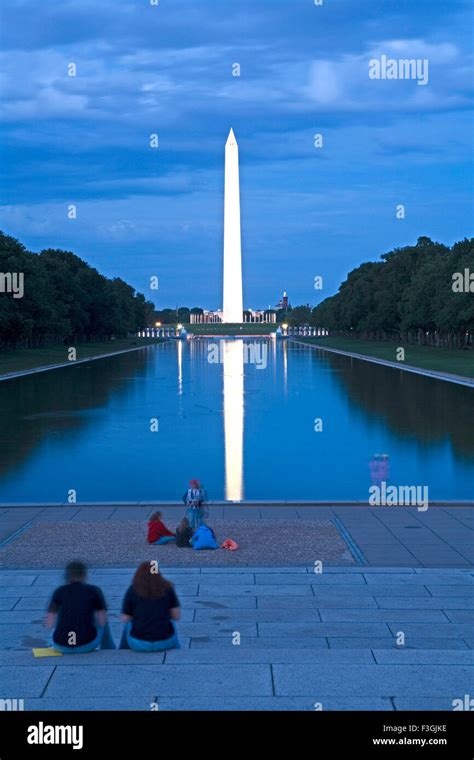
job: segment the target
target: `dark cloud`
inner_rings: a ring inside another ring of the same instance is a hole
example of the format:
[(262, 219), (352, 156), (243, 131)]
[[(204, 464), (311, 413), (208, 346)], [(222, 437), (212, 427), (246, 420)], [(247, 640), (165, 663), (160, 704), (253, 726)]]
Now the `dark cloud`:
[[(470, 3), (461, 1), (376, 0), (363, 4), (340, 0), (315, 7), (310, 0), (238, 0), (163, 0), (154, 8), (145, 0), (2, 0), (3, 194), (2, 226), (34, 248), (51, 245), (72, 248), (104, 270), (142, 286), (154, 261), (166, 283), (165, 302), (187, 301), (184, 277), (218, 306), (222, 213), (223, 147), (229, 127), (233, 126), (240, 144), (246, 280), (252, 305), (275, 301), (276, 290), (289, 289), (294, 301), (313, 300), (312, 277), (324, 268), (328, 288), (335, 288), (343, 274), (362, 260), (428, 233), (448, 243), (469, 233), (469, 182), (464, 166), (471, 150)], [(430, 59), (430, 83), (369, 81), (368, 60), (382, 54)], [(71, 225), (63, 211), (70, 202), (78, 203), (78, 219)], [(403, 224), (394, 220), (394, 205), (407, 203), (407, 217)], [(316, 132), (324, 134), (324, 149), (318, 152), (312, 143)], [(159, 133), (159, 150), (149, 149), (150, 133)], [(78, 76), (67, 77), (67, 65), (74, 61)], [(241, 65), (241, 77), (231, 77), (234, 62)]]

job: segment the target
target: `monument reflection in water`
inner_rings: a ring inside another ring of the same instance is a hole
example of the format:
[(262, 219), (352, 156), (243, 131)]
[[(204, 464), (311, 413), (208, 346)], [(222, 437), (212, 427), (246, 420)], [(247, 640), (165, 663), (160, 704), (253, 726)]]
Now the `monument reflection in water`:
[(243, 480), (244, 393), (244, 343), (242, 339), (232, 341), (221, 341), (221, 354), (223, 358), (224, 429), (225, 463), (225, 499), (231, 501), (239, 501), (244, 499)]
[[(472, 389), (316, 350), (296, 343), (267, 339), (226, 339), (211, 337), (151, 346), (144, 350), (0, 383), (0, 502), (66, 502), (70, 488), (77, 492), (78, 502), (159, 501), (179, 499), (190, 477), (202, 479), (211, 500), (367, 500), (370, 481), (369, 464), (375, 454), (389, 454), (391, 484), (429, 486), (430, 499), (472, 499), (474, 476), (474, 435), (472, 425)], [(159, 431), (150, 432), (150, 420), (159, 419)], [(315, 428), (315, 419), (323, 420), (322, 433)], [(219, 358), (211, 361), (210, 350), (219, 350)]]

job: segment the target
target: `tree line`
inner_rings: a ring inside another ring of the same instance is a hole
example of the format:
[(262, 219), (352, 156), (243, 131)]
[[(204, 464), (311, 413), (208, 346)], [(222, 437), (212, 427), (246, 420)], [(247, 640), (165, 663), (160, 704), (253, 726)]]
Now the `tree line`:
[(472, 348), (474, 332), (474, 238), (461, 240), (450, 248), (421, 236), (415, 245), (396, 249), (382, 255), (380, 262), (367, 262), (352, 270), (335, 295), (324, 300), (311, 311), (311, 324), (327, 328), (331, 334), (343, 334), (371, 340), (394, 340), (417, 344), (455, 348)]
[[(474, 238), (462, 240), (451, 247), (435, 242), (427, 237), (420, 237), (415, 245), (395, 249), (382, 255), (379, 262), (367, 262), (352, 270), (335, 295), (327, 298), (315, 307), (308, 304), (276, 310), (277, 322), (295, 326), (309, 325), (324, 328), (334, 335), (347, 335), (368, 340), (390, 340), (442, 347), (472, 347), (474, 335)], [(163, 324), (187, 323), (191, 313), (203, 314), (201, 307), (180, 307), (156, 312), (156, 319)]]
[[(58, 249), (46, 249), (36, 253), (30, 252), (17, 240), (0, 232), (0, 348), (37, 347), (68, 343), (100, 341), (134, 335), (141, 329), (152, 323), (155, 305), (120, 278), (107, 278), (80, 258), (71, 252)], [(12, 276), (21, 273), (23, 280), (23, 293), (11, 293)]]
[[(450, 247), (421, 236), (415, 245), (395, 249), (381, 256), (381, 261), (364, 263), (351, 271), (336, 293), (313, 308), (308, 304), (276, 310), (277, 322), (293, 326), (310, 325), (327, 329), (330, 334), (350, 335), (368, 340), (393, 340), (424, 345), (455, 347), (472, 347), (474, 334), (474, 238), (462, 240)], [(71, 252), (57, 249), (46, 249), (37, 254), (28, 251), (19, 241), (0, 232), (0, 348), (33, 347), (69, 342), (87, 342), (131, 335), (147, 326), (189, 323), (191, 314), (203, 314), (203, 309), (199, 306), (157, 310), (154, 305), (120, 278), (108, 279)], [(21, 298), (5, 291), (5, 273), (20, 273), (24, 275), (24, 293)]]

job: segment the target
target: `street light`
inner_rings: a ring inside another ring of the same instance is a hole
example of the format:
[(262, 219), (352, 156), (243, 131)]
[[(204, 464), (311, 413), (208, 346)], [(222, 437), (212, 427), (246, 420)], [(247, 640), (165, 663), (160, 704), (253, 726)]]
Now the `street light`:
[(161, 327), (162, 325), (162, 323), (160, 322), (156, 322), (155, 325), (155, 327)]

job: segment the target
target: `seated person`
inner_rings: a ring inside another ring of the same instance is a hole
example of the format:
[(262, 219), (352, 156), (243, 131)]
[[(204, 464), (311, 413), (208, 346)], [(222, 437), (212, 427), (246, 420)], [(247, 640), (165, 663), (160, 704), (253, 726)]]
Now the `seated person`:
[(195, 550), (210, 549), (218, 549), (218, 545), (215, 536), (214, 532), (208, 525), (201, 525), (192, 536), (191, 541), (191, 545)]
[(129, 648), (141, 652), (157, 652), (180, 647), (175, 621), (180, 620), (180, 604), (172, 583), (165, 579), (160, 573), (154, 561), (141, 563), (134, 575), (132, 582), (124, 597), (121, 617), (125, 625), (120, 645), (121, 650)]
[(193, 534), (193, 530), (190, 525), (189, 521), (185, 516), (179, 524), (176, 529), (176, 542), (177, 546), (182, 548), (187, 547), (191, 548), (190, 541)]
[(148, 535), (147, 539), (149, 544), (165, 544), (176, 540), (175, 536), (171, 531), (170, 532), (162, 521), (162, 512), (156, 511), (150, 517), (148, 523)]
[(47, 628), (54, 628), (51, 646), (62, 653), (86, 653), (91, 652), (98, 648), (105, 649), (115, 649), (107, 618), (107, 608), (103, 594), (99, 587), (86, 583), (87, 577), (87, 568), (81, 561), (73, 561), (67, 565), (65, 574), (66, 578), (66, 584), (59, 587), (53, 593), (48, 609), (46, 620)]

